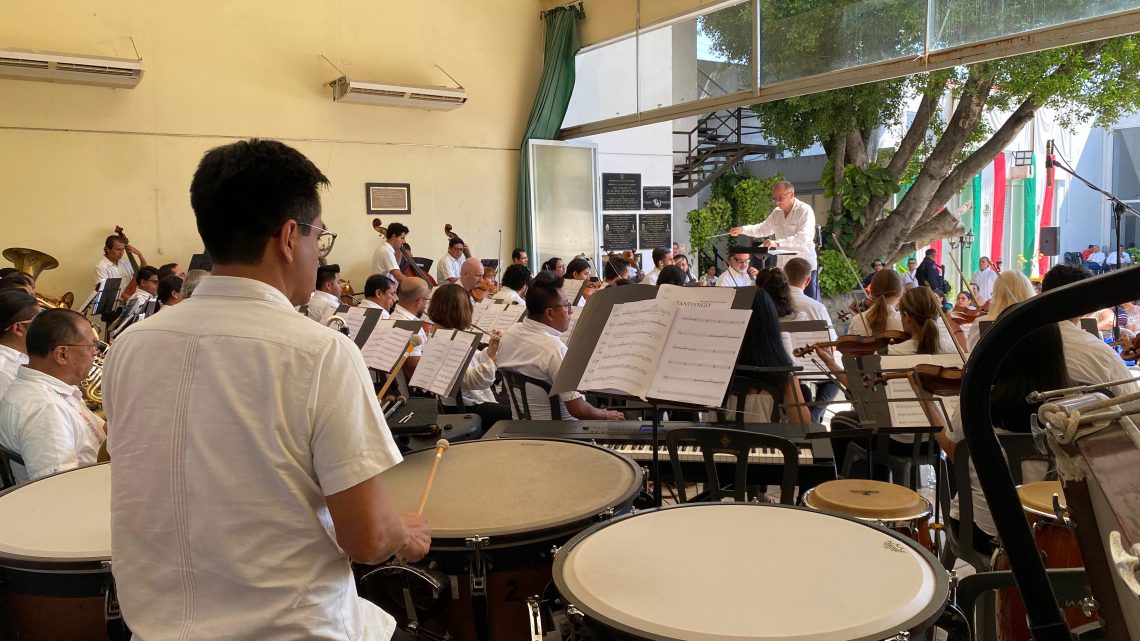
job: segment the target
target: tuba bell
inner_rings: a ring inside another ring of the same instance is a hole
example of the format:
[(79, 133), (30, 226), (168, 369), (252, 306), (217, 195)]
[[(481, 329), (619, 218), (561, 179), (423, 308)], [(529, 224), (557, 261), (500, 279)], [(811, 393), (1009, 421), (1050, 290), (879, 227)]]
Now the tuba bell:
[[(38, 280), (39, 275), (44, 271), (54, 269), (59, 266), (58, 260), (46, 253), (32, 249), (16, 247), (11, 247), (3, 251), (3, 257), (11, 261), (16, 269), (29, 275), (34, 280)], [(49, 308), (71, 308), (74, 303), (74, 296), (73, 292), (67, 292), (57, 298), (49, 296), (38, 291), (34, 294), (41, 306)]]

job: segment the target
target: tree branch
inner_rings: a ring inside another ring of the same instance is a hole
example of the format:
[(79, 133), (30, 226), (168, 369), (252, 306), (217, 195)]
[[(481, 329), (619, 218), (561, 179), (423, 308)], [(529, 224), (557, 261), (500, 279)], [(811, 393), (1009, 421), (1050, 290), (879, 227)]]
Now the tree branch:
[(846, 138), (846, 148), (847, 156), (850, 160), (849, 164), (853, 164), (861, 168), (866, 168), (868, 163), (867, 150), (861, 133), (856, 129), (852, 129), (848, 131)]
[(925, 245), (937, 239), (961, 236), (965, 231), (960, 219), (943, 207), (927, 222), (915, 227), (910, 234), (904, 237), (903, 243), (914, 243), (919, 246)]
[[(834, 144), (834, 152), (832, 156), (833, 162), (833, 174), (834, 184), (838, 185), (843, 178), (844, 172), (846, 153), (846, 137), (837, 137)], [(843, 212), (842, 198), (836, 189), (832, 199), (831, 208), (831, 212), (833, 216), (841, 216)]]
[(945, 89), (945, 82), (936, 95), (925, 94), (920, 102), (913, 122), (901, 141), (887, 168), (893, 179), (898, 180), (914, 156), (922, 142), (928, 132), (934, 113), (934, 108), (937, 103), (937, 99)]

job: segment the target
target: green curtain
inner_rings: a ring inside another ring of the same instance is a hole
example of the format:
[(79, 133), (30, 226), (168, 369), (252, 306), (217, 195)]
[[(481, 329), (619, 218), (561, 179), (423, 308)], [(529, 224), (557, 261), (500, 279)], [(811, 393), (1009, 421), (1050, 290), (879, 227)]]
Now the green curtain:
[(1037, 222), (1036, 199), (1036, 182), (1037, 171), (1035, 153), (1030, 165), (1033, 169), (1033, 174), (1030, 178), (1023, 180), (1024, 205), (1023, 210), (1023, 246), (1021, 254), (1027, 260), (1021, 268), (1027, 277), (1031, 275), (1034, 263), (1033, 259), (1036, 255), (1036, 238)]
[(578, 22), (585, 14), (579, 5), (553, 9), (545, 13), (545, 30), (544, 63), (538, 90), (520, 146), (519, 167), (516, 210), (516, 244), (533, 256), (537, 255), (533, 246), (533, 231), (531, 223), (530, 180), (529, 171), (528, 142), (532, 139), (555, 139), (561, 127), (571, 96), (575, 82), (575, 56), (581, 47)]
[[(973, 178), (972, 185), (972, 196), (973, 208), (972, 225), (970, 229), (973, 231), (974, 238), (973, 243), (970, 249), (970, 266), (977, 265), (982, 255), (981, 240), (982, 210), (983, 206), (982, 199), (982, 178), (980, 173)], [(963, 266), (963, 271), (969, 271), (972, 275), (972, 267)], [(969, 274), (964, 276), (969, 279)]]

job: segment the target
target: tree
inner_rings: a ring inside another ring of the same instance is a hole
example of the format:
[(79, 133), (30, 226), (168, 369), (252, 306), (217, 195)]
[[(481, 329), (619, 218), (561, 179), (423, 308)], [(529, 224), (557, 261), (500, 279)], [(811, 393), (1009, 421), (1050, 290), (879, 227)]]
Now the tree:
[[(1069, 128), (1082, 122), (1106, 127), (1140, 105), (1140, 38), (1128, 36), (940, 71), (755, 105), (762, 134), (771, 142), (795, 154), (819, 142), (830, 159), (823, 182), (833, 196), (830, 227), (839, 232), (860, 266), (879, 258), (896, 259), (933, 240), (960, 234), (961, 224), (944, 205), (1013, 140), (1043, 106), (1055, 110), (1060, 124)], [(762, 24), (780, 25), (761, 35), (761, 83), (766, 83), (904, 55), (921, 51), (925, 16), (908, 0), (871, 3), (819, 0), (761, 0)], [(979, 39), (1082, 17), (1080, 3), (1049, 2), (1046, 9), (1031, 10), (1032, 0), (1009, 0), (1004, 15), (989, 17), (978, 11), (977, 2), (941, 2), (936, 24), (951, 24)], [(715, 51), (736, 62), (751, 63), (751, 45), (740, 36), (739, 22), (752, 23), (748, 3), (732, 11), (717, 12), (702, 19), (701, 28)], [(903, 133), (894, 153), (878, 154), (874, 133), (881, 128), (893, 128)], [(982, 117), (988, 112), (1006, 114), (1005, 120), (990, 131)], [(910, 97), (920, 101), (908, 127), (902, 107)], [(940, 100), (949, 94), (955, 106), (944, 120)], [(886, 209), (902, 184), (909, 185), (893, 209)], [(1099, 7), (1095, 13), (1111, 11), (1111, 7)]]

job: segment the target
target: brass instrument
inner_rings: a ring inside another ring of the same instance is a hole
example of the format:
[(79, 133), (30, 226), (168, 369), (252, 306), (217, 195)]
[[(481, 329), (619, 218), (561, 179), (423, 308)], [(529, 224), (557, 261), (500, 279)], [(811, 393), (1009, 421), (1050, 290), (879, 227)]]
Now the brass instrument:
[(97, 351), (90, 370), (86, 378), (80, 383), (79, 387), (88, 408), (94, 411), (100, 411), (103, 405), (101, 390), (102, 377), (105, 358), (109, 347), (107, 343), (100, 340), (98, 328), (92, 327), (96, 337), (95, 343)]
[[(325, 326), (329, 327), (346, 335), (350, 333), (346, 320), (341, 316), (334, 314), (324, 321)], [(337, 326), (333, 326), (335, 322)]]
[(363, 298), (363, 294), (356, 293), (352, 288), (350, 280), (342, 278), (338, 280), (342, 290), (340, 297), (340, 303), (352, 307), (358, 306), (360, 299), (357, 297)]
[[(16, 269), (29, 275), (34, 280), (38, 280), (38, 276), (44, 271), (54, 269), (59, 266), (58, 260), (43, 252), (32, 249), (16, 247), (11, 247), (3, 250), (3, 257), (12, 262)], [(73, 292), (67, 292), (57, 298), (36, 291), (35, 296), (40, 304), (46, 308), (72, 308), (75, 298)]]

